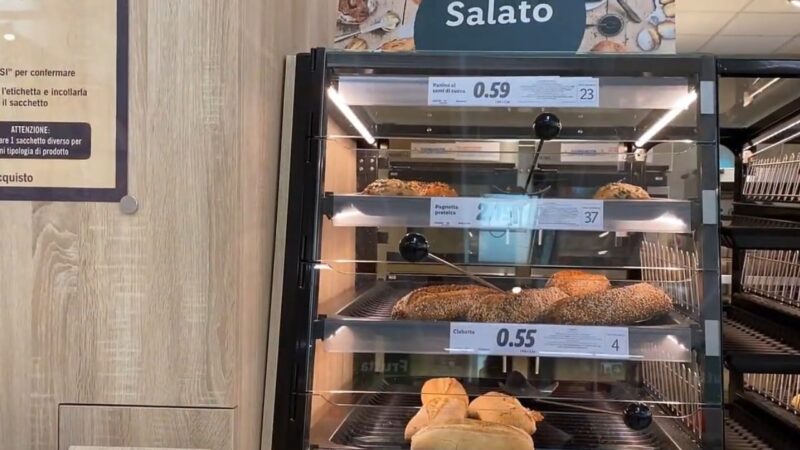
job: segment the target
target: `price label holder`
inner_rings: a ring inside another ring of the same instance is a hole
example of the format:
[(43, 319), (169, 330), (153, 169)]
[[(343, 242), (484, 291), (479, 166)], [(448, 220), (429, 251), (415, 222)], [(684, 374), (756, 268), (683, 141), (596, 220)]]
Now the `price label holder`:
[(554, 107), (599, 108), (600, 87), (598, 78), (582, 77), (431, 77), (428, 81), (428, 106), (521, 107)]
[(630, 359), (629, 342), (629, 329), (624, 327), (574, 326), (560, 325), (508, 324), (466, 323), (451, 322), (448, 352), (455, 354), (465, 354), (540, 357), (565, 357), (587, 359)]
[(555, 200), (545, 199), (540, 201), (537, 211), (537, 227), (541, 229), (560, 230), (595, 231), (604, 231), (604, 202), (600, 200)]
[(529, 230), (533, 229), (554, 230), (601, 231), (604, 229), (604, 202), (600, 200), (560, 200), (538, 199), (522, 196), (518, 199), (500, 198), (486, 198), (450, 197), (432, 198), (430, 203), (429, 222), (430, 227), (517, 230)]

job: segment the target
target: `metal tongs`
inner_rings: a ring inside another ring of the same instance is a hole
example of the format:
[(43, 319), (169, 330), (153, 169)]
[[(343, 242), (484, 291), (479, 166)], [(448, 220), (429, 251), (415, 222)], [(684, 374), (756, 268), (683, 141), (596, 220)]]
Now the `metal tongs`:
[(419, 262), (427, 258), (442, 264), (466, 276), (477, 283), (501, 293), (505, 293), (505, 291), (482, 278), (465, 270), (462, 268), (430, 252), (430, 246), (428, 240), (424, 235), (417, 233), (407, 233), (401, 240), (399, 244), (399, 251), (401, 255), (406, 261), (414, 263)]

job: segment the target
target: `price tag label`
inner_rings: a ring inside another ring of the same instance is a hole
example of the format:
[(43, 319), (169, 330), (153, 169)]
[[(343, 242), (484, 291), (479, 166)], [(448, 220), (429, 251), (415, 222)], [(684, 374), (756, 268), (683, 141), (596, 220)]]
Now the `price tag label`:
[(526, 197), (518, 199), (476, 198), (432, 198), (430, 209), (430, 227), (454, 227), (492, 229), (532, 229), (534, 225), (536, 202)]
[(630, 359), (628, 328), (622, 327), (573, 326), (553, 325), (462, 323), (453, 322), (450, 326), (449, 353), (466, 354), (519, 356), (560, 356), (574, 358)]
[(495, 107), (558, 107), (599, 108), (599, 79), (585, 77), (430, 77), (428, 85), (428, 106), (472, 106)]
[(541, 229), (592, 231), (604, 231), (604, 202), (600, 200), (553, 200), (545, 199), (540, 201), (537, 213), (537, 226)]
[(604, 227), (604, 202), (597, 200), (561, 200), (533, 199), (522, 196), (520, 199), (449, 197), (431, 199), (429, 223), (431, 227), (490, 229), (514, 230), (519, 229), (569, 230), (603, 231)]

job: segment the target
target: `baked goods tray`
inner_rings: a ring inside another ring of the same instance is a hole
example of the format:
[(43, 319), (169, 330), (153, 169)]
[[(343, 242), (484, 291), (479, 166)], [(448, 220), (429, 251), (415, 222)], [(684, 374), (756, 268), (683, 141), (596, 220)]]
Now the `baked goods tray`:
[[(431, 205), (435, 198), (427, 197), (408, 197), (374, 196), (358, 194), (328, 194), (325, 199), (324, 212), (331, 219), (334, 226), (349, 227), (430, 227), (432, 223), (431, 218)], [(668, 233), (690, 233), (692, 229), (692, 203), (688, 201), (656, 199), (648, 200), (591, 200), (602, 203), (602, 219), (590, 231)], [(533, 225), (531, 220), (522, 220), (518, 226), (494, 226), (490, 228), (575, 230), (584, 228), (572, 226), (546, 225)], [(471, 197), (452, 198), (467, 210), (477, 210), (479, 203), (492, 202), (493, 198)], [(586, 206), (587, 200), (575, 199), (557, 199), (559, 207), (573, 207), (577, 211)], [(487, 228), (475, 225), (475, 221), (466, 220), (463, 225), (448, 225), (447, 228)], [(528, 210), (520, 214), (530, 214)], [(562, 223), (559, 219), (554, 222)]]
[[(333, 353), (383, 353), (428, 354), (471, 354), (462, 350), (451, 349), (451, 322), (435, 321), (391, 320), (391, 312), (394, 304), (411, 289), (379, 284), (357, 296), (351, 303), (334, 315), (320, 317), (316, 322), (317, 338), (321, 338), (324, 350)], [(675, 312), (650, 322), (633, 326), (614, 328), (627, 330), (628, 342), (628, 354), (613, 355), (597, 355), (581, 348), (581, 341), (571, 342), (571, 351), (558, 353), (549, 352), (537, 356), (607, 360), (692, 362), (693, 338), (693, 321)], [(586, 327), (549, 324), (550, 329), (577, 336)], [(475, 355), (496, 355), (511, 354), (502, 352), (494, 353), (480, 352)]]
[(722, 244), (728, 248), (775, 250), (791, 250), (800, 248), (800, 223), (762, 218), (742, 216), (729, 216), (722, 219), (722, 225), (720, 229)]
[[(633, 430), (625, 425), (621, 414), (611, 414), (595, 413), (583, 414), (566, 406), (536, 404), (535, 408), (544, 414), (545, 420), (539, 423), (533, 438), (536, 450), (577, 449), (670, 449), (693, 450), (698, 448), (683, 429), (678, 426), (675, 420), (657, 417), (651, 426), (643, 430)], [(418, 396), (406, 395), (393, 395), (390, 391), (366, 395), (360, 403), (351, 412), (330, 438), (330, 442), (338, 448), (381, 449), (410, 449), (404, 438), (404, 428), (421, 404)], [(581, 404), (595, 408), (612, 411), (620, 409), (620, 405), (607, 401), (600, 392), (585, 392), (597, 398), (596, 402)]]
[[(794, 328), (775, 323), (755, 313), (736, 307), (729, 307), (723, 328), (723, 336), (725, 359), (726, 364), (729, 369), (740, 373), (800, 373), (800, 350), (793, 346), (791, 342), (784, 341), (781, 336), (797, 333)], [(768, 335), (764, 332), (772, 332), (775, 336)]]

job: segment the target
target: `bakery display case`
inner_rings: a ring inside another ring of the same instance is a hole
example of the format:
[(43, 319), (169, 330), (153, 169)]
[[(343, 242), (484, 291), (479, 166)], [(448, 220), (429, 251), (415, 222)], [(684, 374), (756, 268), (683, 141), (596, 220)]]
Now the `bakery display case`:
[[(731, 301), (725, 308), (723, 339), (725, 366), (728, 375), (726, 437), (739, 448), (754, 448), (795, 449), (800, 435), (800, 337), (797, 332), (800, 321), (800, 176), (800, 96), (797, 89), (800, 84), (800, 65), (797, 61), (732, 59), (720, 61), (721, 141), (736, 154), (736, 165), (732, 206), (722, 218), (721, 235), (731, 257)], [(755, 440), (747, 446), (741, 436), (749, 436)]]
[(373, 54), (315, 50), (288, 60), (280, 195), (287, 206), (279, 234), (283, 263), (279, 275), (280, 348), (273, 448), (288, 449), (550, 449), (605, 448), (722, 449), (723, 428), (716, 71), (713, 57), (615, 57), (461, 53)]

